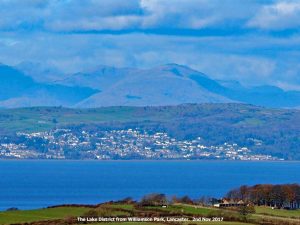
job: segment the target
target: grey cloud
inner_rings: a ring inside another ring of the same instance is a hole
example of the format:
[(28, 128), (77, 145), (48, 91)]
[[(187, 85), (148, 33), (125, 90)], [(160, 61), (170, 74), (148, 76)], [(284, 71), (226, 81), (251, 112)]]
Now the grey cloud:
[[(251, 85), (258, 84), (279, 84), (287, 88), (300, 85), (298, 60), (300, 53), (300, 49), (291, 50), (293, 46), (300, 45), (300, 37), (282, 38), (275, 38), (246, 36), (240, 37), (184, 37), (138, 34), (117, 35), (77, 34), (66, 34), (66, 35), (42, 33), (36, 33), (28, 36), (12, 34), (5, 34), (5, 38), (0, 39), (0, 62), (6, 63), (11, 65), (19, 63), (23, 61), (34, 61), (52, 64), (69, 73), (77, 72), (81, 70), (85, 70), (98, 65), (107, 65), (121, 67), (150, 67), (167, 63), (175, 63), (187, 65), (203, 72), (217, 79), (229, 79), (238, 80), (243, 83)], [(263, 54), (262, 48), (265, 48), (267, 53)], [(267, 54), (271, 51), (271, 55)]]

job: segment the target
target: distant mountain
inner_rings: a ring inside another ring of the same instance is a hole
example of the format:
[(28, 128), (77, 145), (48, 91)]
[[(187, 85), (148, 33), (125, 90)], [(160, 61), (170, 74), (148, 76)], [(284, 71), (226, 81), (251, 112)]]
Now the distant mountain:
[(211, 103), (234, 102), (230, 99), (212, 92), (204, 88), (188, 76), (194, 74), (198, 76), (204, 77), (205, 75), (181, 66), (171, 64), (147, 70), (127, 70), (127, 74), (122, 77), (119, 76), (115, 83), (107, 88), (105, 88), (99, 93), (94, 95), (78, 104), (79, 107), (88, 107), (109, 106), (118, 105), (141, 106), (150, 105), (154, 106), (163, 105), (175, 105), (183, 103)]
[(122, 105), (138, 106), (151, 105), (174, 105), (182, 103), (223, 103), (238, 102), (270, 107), (283, 107), (292, 108), (300, 106), (300, 92), (294, 91), (286, 91), (274, 86), (245, 87), (236, 81), (217, 81), (210, 78), (206, 75), (202, 73), (184, 66), (173, 64), (165, 65), (149, 69), (120, 69), (102, 66), (97, 70), (91, 72), (75, 74), (65, 79), (57, 82), (66, 85), (80, 85), (99, 89), (103, 91), (84, 100), (75, 106), (82, 107), (92, 107)]
[(245, 87), (236, 81), (222, 81), (214, 80), (205, 74), (185, 66), (174, 64), (168, 64), (148, 69), (124, 68), (119, 68), (104, 66), (99, 66), (94, 69), (82, 71), (71, 75), (64, 74), (55, 68), (50, 66), (32, 63), (22, 63), (17, 67), (18, 69), (3, 65), (0, 68), (0, 76), (2, 84), (0, 86), (0, 107), (40, 106), (43, 105), (61, 105), (71, 107), (80, 107), (85, 108), (105, 106), (149, 106), (176, 105), (184, 103), (245, 103), (268, 107), (295, 108), (300, 108), (300, 91), (286, 91), (274, 86)]
[(268, 85), (249, 88), (241, 86), (239, 83), (235, 86), (224, 86), (215, 81), (209, 80), (204, 77), (200, 77), (192, 75), (190, 78), (197, 82), (201, 86), (214, 93), (228, 98), (234, 101), (262, 106), (271, 107), (292, 108), (300, 106), (300, 91), (285, 91), (277, 87), (273, 86), (268, 86)]
[(57, 81), (55, 80), (60, 80), (64, 79), (67, 75), (54, 66), (52, 65), (45, 64), (32, 62), (22, 62), (16, 66), (16, 69), (23, 72), (25, 75), (30, 77), (34, 79), (35, 81), (40, 82), (48, 82), (46, 83)]
[(71, 106), (98, 92), (90, 88), (82, 87), (70, 87), (62, 85), (56, 84), (48, 84), (36, 82), (32, 78), (13, 68), (5, 65), (0, 65), (0, 107), (4, 107), (9, 108), (14, 107), (37, 106), (37, 105), (44, 106), (57, 106), (62, 105), (67, 106)]
[(124, 80), (137, 73), (140, 70), (128, 68), (118, 68), (106, 66), (99, 66), (95, 69), (76, 73), (72, 75), (68, 76), (63, 79), (58, 80), (56, 83), (57, 83), (70, 86), (81, 86), (88, 87), (100, 90), (104, 90), (108, 89), (112, 86), (114, 85), (121, 80)]

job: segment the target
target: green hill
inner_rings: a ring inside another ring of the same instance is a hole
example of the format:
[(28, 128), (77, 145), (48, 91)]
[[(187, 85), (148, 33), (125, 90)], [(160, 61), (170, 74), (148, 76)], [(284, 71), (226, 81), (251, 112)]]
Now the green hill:
[(236, 143), (244, 146), (248, 146), (254, 151), (258, 153), (270, 154), (288, 159), (300, 160), (300, 110), (275, 109), (271, 109), (249, 105), (239, 104), (186, 104), (177, 106), (143, 107), (108, 107), (92, 109), (72, 109), (57, 107), (44, 107), (12, 109), (4, 109), (0, 110), (0, 136), (12, 136), (17, 132), (23, 131), (28, 132), (47, 130), (57, 127), (64, 128), (97, 130), (102, 129), (140, 128), (150, 131), (162, 131), (166, 132), (170, 135), (179, 139), (190, 139), (198, 137), (202, 137), (207, 144), (220, 144), (225, 142)]

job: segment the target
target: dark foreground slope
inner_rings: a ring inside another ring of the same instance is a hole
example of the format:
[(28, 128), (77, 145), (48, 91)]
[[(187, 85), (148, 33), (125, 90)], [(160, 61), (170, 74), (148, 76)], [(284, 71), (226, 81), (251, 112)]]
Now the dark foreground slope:
[[(208, 225), (252, 225), (256, 224), (267, 225), (271, 224), (276, 225), (278, 224), (299, 225), (299, 210), (287, 210), (273, 209), (262, 206), (238, 208), (226, 209), (203, 205), (203, 203), (171, 203), (165, 209), (159, 205), (153, 206), (143, 206), (138, 203), (121, 201), (122, 202), (112, 202), (95, 205), (70, 205), (58, 206), (49, 208), (26, 211), (12, 211), (0, 212), (0, 225), (16, 224), (23, 225), (52, 225), (71, 224), (118, 225), (133, 225), (137, 224), (152, 225), (161, 225), (165, 224), (184, 225), (190, 224), (191, 225), (203, 224)], [(104, 217), (115, 218), (116, 221), (120, 221), (121, 217), (123, 222), (95, 222)], [(134, 218), (148, 218), (149, 222), (129, 222)], [(185, 218), (187, 222), (176, 222), (175, 218)], [(243, 213), (243, 208), (247, 209), (247, 213)], [(162, 222), (156, 222), (160, 218)], [(90, 218), (88, 223), (86, 218)], [(168, 217), (170, 221), (166, 222)], [(192, 218), (197, 218), (197, 221)]]
[(250, 105), (236, 104), (185, 104), (187, 105), (156, 107), (110, 107), (94, 109), (71, 109), (56, 107), (40, 107), (36, 108), (8, 109), (0, 110), (0, 134), (2, 139), (5, 135), (11, 137), (17, 132), (23, 131), (28, 132), (46, 130), (65, 127), (75, 129), (99, 130), (133, 128), (140, 128), (150, 132), (158, 131), (162, 131), (166, 132), (170, 135), (179, 139), (190, 139), (200, 137), (204, 140), (206, 144), (221, 144), (225, 142), (236, 143), (240, 145), (249, 147), (255, 152), (273, 155), (287, 159), (300, 160), (300, 110), (270, 109)]

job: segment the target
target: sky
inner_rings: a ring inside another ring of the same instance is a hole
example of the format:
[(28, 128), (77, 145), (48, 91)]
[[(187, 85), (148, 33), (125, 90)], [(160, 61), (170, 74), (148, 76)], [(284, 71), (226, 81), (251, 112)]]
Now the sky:
[(300, 90), (300, 0), (154, 0), (4, 0), (0, 0), (0, 63), (14, 65), (24, 62), (30, 62), (41, 63), (46, 66), (54, 66), (67, 73), (72, 73), (91, 69), (101, 65), (120, 67), (129, 67), (148, 68), (168, 63), (175, 63), (185, 65), (207, 74), (214, 79), (229, 80), (236, 80), (245, 85), (257, 85), (268, 84), (275, 85), (287, 90)]

